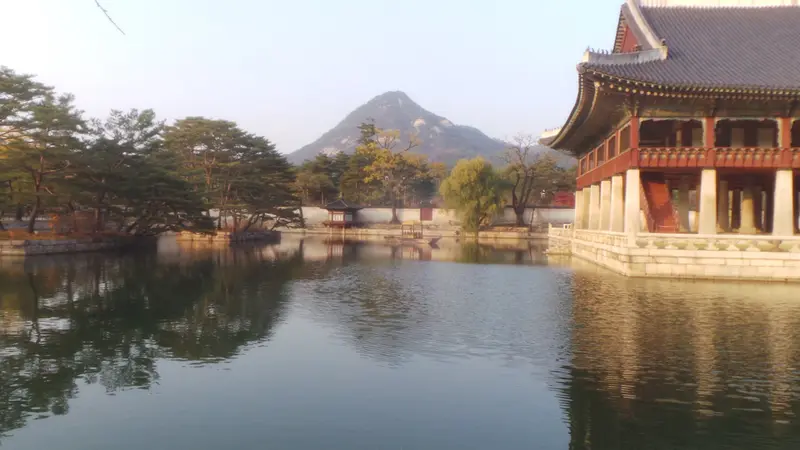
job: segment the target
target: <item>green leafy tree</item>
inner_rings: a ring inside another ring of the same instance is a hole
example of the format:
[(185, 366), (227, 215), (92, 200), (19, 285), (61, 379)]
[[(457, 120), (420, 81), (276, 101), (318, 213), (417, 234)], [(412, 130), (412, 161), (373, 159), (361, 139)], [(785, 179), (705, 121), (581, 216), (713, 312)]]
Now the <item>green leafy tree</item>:
[(211, 217), (214, 210), (217, 214), (217, 228), (229, 228), (228, 219), (233, 219), (232, 227), (236, 230), (246, 230), (256, 223), (268, 221), (273, 224), (292, 222), (300, 219), (292, 213), (299, 205), (299, 200), (294, 193), (294, 173), (284, 157), (277, 152), (274, 145), (264, 138), (247, 133), (232, 122), (191, 117), (176, 122), (174, 126), (168, 127), (164, 136), (165, 146), (180, 162), (182, 175), (203, 198), (207, 217)]
[(459, 161), (450, 174), (441, 184), (440, 192), (448, 208), (455, 210), (461, 218), (462, 228), (466, 231), (477, 233), (481, 228), (490, 224), (492, 219), (503, 204), (503, 197), (508, 186), (506, 182), (496, 173), (491, 164), (479, 157), (472, 159)]
[[(383, 191), (389, 196), (389, 200), (392, 211), (391, 223), (400, 223), (397, 215), (398, 201), (405, 190), (414, 178), (413, 169), (405, 156), (407, 152), (418, 146), (419, 142), (415, 136), (409, 136), (405, 143), (401, 142), (399, 130), (382, 130), (369, 125), (362, 125), (362, 138), (364, 142), (357, 145), (356, 152), (368, 157), (372, 161), (363, 170), (365, 175), (364, 183), (382, 183)], [(375, 133), (371, 138), (366, 139), (363, 133)]]
[[(123, 220), (125, 208), (132, 197), (142, 193), (142, 178), (150, 175), (141, 171), (147, 164), (147, 159), (155, 157), (162, 147), (161, 133), (163, 129), (163, 122), (156, 121), (155, 114), (152, 110), (139, 111), (134, 109), (127, 112), (113, 110), (105, 121), (96, 120), (90, 121), (90, 139), (84, 151), (80, 152), (76, 160), (74, 184), (78, 189), (79, 202), (94, 209), (94, 232), (104, 231), (107, 219)], [(176, 171), (173, 176), (178, 176)]]
[(84, 130), (84, 122), (79, 111), (74, 108), (72, 95), (57, 95), (53, 89), (35, 81), (30, 76), (18, 75), (8, 69), (1, 69), (0, 74), (0, 99), (3, 106), (0, 118), (0, 128), (3, 150), (2, 166), (9, 172), (18, 175), (24, 173), (28, 181), (31, 207), (27, 228), (29, 233), (34, 233), (36, 220), (46, 208), (59, 205), (58, 191), (59, 185), (67, 178), (74, 154), (83, 146), (78, 137)]
[(314, 203), (325, 204), (326, 200), (337, 196), (339, 192), (337, 186), (344, 170), (337, 167), (341, 163), (323, 154), (319, 154), (315, 159), (304, 162), (298, 169), (296, 181), (297, 187), (303, 194), (303, 199), (306, 204)]
[(300, 202), (293, 188), (295, 178), (290, 165), (284, 156), (278, 153), (274, 145), (262, 136), (248, 135), (237, 165), (233, 176), (227, 179), (229, 183), (226, 188), (229, 192), (230, 202), (228, 209), (233, 217), (235, 230), (246, 231), (256, 224), (264, 225), (269, 223), (273, 229), (278, 226), (290, 226), (295, 224), (301, 219), (296, 212), (300, 206)]
[(356, 203), (365, 204), (382, 196), (382, 183), (373, 181), (369, 182), (365, 181), (367, 175), (365, 171), (366, 167), (371, 165), (373, 160), (372, 155), (358, 151), (349, 157), (348, 164), (341, 178), (339, 187), (342, 197), (348, 200)]

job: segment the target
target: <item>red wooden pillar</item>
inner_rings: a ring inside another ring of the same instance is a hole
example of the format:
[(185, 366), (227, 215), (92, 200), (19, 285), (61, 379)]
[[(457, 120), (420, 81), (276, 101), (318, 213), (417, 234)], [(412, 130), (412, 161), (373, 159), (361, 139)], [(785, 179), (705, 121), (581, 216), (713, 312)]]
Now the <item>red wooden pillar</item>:
[(786, 117), (778, 118), (779, 138), (778, 146), (783, 149), (789, 148), (791, 147), (792, 127), (792, 122), (791, 118)]
[(788, 117), (781, 117), (777, 119), (778, 121), (778, 146), (781, 150), (780, 163), (780, 167), (785, 168), (791, 168), (792, 164), (792, 156), (790, 148), (791, 147), (792, 129), (792, 120)]
[(629, 123), (629, 143), (631, 151), (630, 160), (630, 167), (635, 168), (639, 168), (639, 157), (640, 135), (640, 118), (637, 116), (631, 116)]
[(716, 129), (715, 119), (712, 117), (703, 117), (703, 146), (705, 150), (706, 158), (706, 167), (715, 167), (716, 159), (716, 152), (715, 147), (716, 141)]

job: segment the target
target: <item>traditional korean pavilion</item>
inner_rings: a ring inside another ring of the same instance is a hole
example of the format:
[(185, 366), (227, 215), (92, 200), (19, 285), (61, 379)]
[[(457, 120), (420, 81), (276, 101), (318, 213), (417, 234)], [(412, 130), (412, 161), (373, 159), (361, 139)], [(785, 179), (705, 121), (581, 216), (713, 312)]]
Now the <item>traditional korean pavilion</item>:
[(793, 237), (798, 227), (798, 169), (800, 165), (800, 9), (797, 0), (628, 0), (621, 9), (611, 51), (587, 50), (578, 66), (578, 97), (562, 128), (544, 133), (541, 143), (573, 155), (579, 159), (574, 229), (626, 234), (632, 247), (637, 235), (652, 233), (710, 236), (723, 235)]
[(339, 199), (327, 204), (325, 208), (328, 212), (328, 220), (324, 222), (324, 226), (331, 228), (350, 228), (358, 226), (357, 213), (363, 207), (351, 204), (342, 199)]

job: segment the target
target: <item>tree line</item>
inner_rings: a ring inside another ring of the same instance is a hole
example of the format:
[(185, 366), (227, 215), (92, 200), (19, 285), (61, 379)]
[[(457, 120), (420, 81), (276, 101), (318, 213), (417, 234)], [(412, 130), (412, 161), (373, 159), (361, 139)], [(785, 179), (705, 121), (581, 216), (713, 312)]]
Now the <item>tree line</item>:
[(294, 170), (268, 139), (242, 130), (235, 122), (194, 117), (182, 119), (169, 126), (151, 110), (112, 111), (106, 119), (87, 119), (75, 108), (73, 96), (59, 93), (33, 78), (4, 67), (0, 69), (0, 217), (27, 218), (27, 231), (33, 234), (38, 219), (43, 217), (70, 218), (69, 223), (52, 222), (60, 228), (90, 232), (113, 232), (136, 235), (152, 235), (172, 230), (228, 228), (242, 230), (268, 222), (273, 226), (290, 223), (296, 220), (300, 200), (294, 189)]
[[(305, 205), (323, 205), (339, 197), (358, 205), (392, 207), (393, 222), (397, 222), (396, 208), (401, 207), (420, 207), (439, 195), (449, 208), (461, 211), (476, 210), (462, 222), (467, 229), (486, 226), (500, 207), (511, 204), (516, 216), (517, 225), (523, 226), (525, 208), (533, 204), (548, 204), (555, 192), (574, 189), (575, 170), (562, 168), (553, 157), (537, 153), (536, 139), (528, 135), (519, 135), (511, 142), (503, 156), (505, 166), (497, 168), (481, 158), (460, 161), (451, 171), (442, 163), (428, 161), (426, 156), (411, 152), (419, 143), (415, 136), (408, 136), (404, 141), (397, 130), (382, 130), (370, 121), (360, 124), (360, 137), (353, 155), (340, 152), (332, 156), (320, 153), (315, 159), (306, 161), (298, 167), (296, 184)], [(489, 196), (497, 201), (488, 202)]]
[(30, 76), (0, 66), (0, 231), (4, 219), (27, 220), (26, 231), (34, 233), (38, 219), (49, 218), (53, 231), (110, 232), (134, 235), (150, 235), (179, 230), (210, 231), (217, 229), (245, 231), (253, 228), (301, 225), (300, 205), (324, 205), (338, 197), (359, 205), (392, 207), (393, 222), (397, 222), (397, 208), (423, 205), (440, 197), (448, 207), (461, 211), (466, 229), (477, 229), (488, 224), (493, 214), (507, 203), (514, 208), (521, 226), (526, 205), (544, 202), (554, 191), (574, 188), (574, 171), (560, 168), (553, 158), (537, 155), (533, 137), (520, 136), (508, 147), (503, 168), (496, 168), (480, 158), (460, 161), (452, 170), (413, 151), (420, 143), (415, 136), (402, 137), (398, 131), (379, 129), (372, 120), (361, 124), (359, 142), (353, 154), (321, 155), (294, 168), (269, 140), (241, 129), (235, 122), (190, 116), (168, 125), (151, 110), (112, 111), (106, 119), (88, 119), (75, 107), (73, 96), (59, 93)]
[(547, 204), (551, 201), (554, 194), (559, 191), (575, 191), (575, 166), (568, 169), (559, 166), (554, 158), (536, 153), (536, 140), (530, 135), (520, 135), (515, 138), (504, 154), (505, 166), (497, 169), (489, 162), (480, 157), (468, 160), (460, 160), (440, 186), (440, 193), (447, 207), (456, 211), (461, 219), (462, 228), (469, 232), (476, 232), (491, 224), (496, 214), (506, 205), (510, 205), (514, 211), (517, 226), (525, 226), (524, 213), (529, 206)]

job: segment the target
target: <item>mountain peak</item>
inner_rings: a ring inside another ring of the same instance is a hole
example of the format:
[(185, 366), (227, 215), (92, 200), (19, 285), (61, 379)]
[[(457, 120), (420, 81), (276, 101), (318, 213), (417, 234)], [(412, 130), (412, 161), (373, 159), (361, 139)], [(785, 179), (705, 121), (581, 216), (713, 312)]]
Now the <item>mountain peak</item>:
[(400, 100), (405, 102), (409, 102), (413, 103), (413, 101), (405, 92), (398, 90), (393, 91), (388, 91), (374, 97), (371, 101), (382, 100)]
[[(386, 92), (376, 96), (350, 113), (335, 127), (324, 134), (314, 142), (288, 155), (289, 161), (296, 164), (314, 158), (319, 154), (333, 155), (340, 152), (353, 153), (360, 136), (358, 125), (372, 119), (377, 127), (383, 129), (399, 130), (403, 139), (413, 134), (422, 143), (412, 151), (428, 156), (431, 161), (452, 164), (460, 159), (481, 156), (487, 159), (498, 161), (506, 146), (504, 142), (490, 137), (474, 127), (456, 125), (448, 120), (425, 109), (415, 102), (403, 91), (396, 90)], [(404, 143), (398, 143), (399, 148)]]

